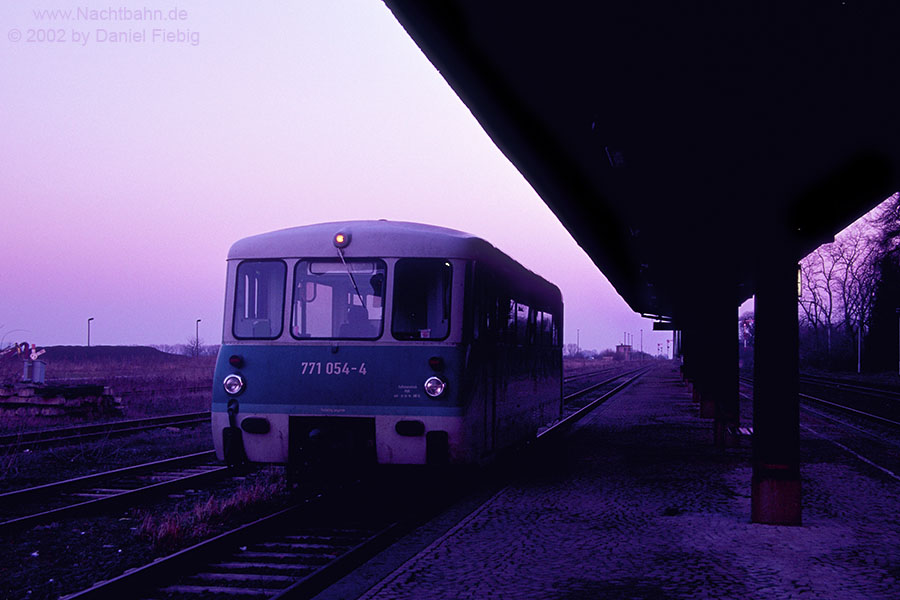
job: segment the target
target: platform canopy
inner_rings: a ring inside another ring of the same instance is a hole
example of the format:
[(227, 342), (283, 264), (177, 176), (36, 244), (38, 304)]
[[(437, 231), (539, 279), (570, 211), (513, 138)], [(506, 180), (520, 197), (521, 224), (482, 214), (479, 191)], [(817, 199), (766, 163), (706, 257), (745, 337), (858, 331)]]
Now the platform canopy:
[(527, 179), (634, 311), (677, 319), (689, 313), (703, 290), (719, 289), (737, 302), (753, 294), (759, 261), (772, 238), (788, 239), (792, 260), (798, 260), (897, 189), (900, 158), (900, 67), (897, 60), (900, 2), (855, 0), (693, 1), (586, 1), (384, 0), (389, 8), (500, 148)]

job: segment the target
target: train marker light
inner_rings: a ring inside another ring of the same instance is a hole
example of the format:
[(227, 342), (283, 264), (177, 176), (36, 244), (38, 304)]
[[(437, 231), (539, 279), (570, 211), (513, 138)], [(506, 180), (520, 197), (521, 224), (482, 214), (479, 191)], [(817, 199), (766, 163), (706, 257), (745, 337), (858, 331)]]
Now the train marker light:
[(238, 395), (243, 391), (245, 384), (244, 380), (239, 374), (230, 374), (223, 379), (223, 386), (226, 392), (231, 395)]
[(427, 379), (424, 384), (424, 391), (431, 397), (438, 397), (445, 391), (447, 383), (438, 377), (432, 376)]
[(428, 358), (428, 364), (433, 370), (438, 372), (443, 371), (444, 367), (444, 362), (442, 358), (437, 356)]
[(348, 246), (350, 242), (351, 237), (349, 233), (341, 232), (334, 235), (333, 242), (336, 248), (342, 249)]
[(239, 368), (243, 367), (244, 363), (243, 357), (239, 355), (233, 355), (229, 357), (229, 364), (234, 367)]

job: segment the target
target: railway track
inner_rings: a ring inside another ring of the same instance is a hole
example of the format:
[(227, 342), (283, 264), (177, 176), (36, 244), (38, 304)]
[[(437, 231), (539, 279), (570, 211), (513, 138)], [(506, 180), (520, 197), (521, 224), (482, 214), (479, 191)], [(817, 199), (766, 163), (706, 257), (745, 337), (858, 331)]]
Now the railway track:
[[(893, 462), (896, 455), (896, 448), (900, 448), (900, 420), (897, 416), (898, 408), (894, 391), (850, 384), (845, 381), (831, 381), (826, 378), (801, 376), (801, 383), (816, 385), (831, 392), (829, 399), (819, 397), (825, 394), (814, 395), (800, 392), (801, 409), (808, 414), (838, 427), (843, 431), (852, 431), (853, 435), (877, 442), (878, 446), (890, 447), (885, 461)], [(873, 461), (843, 444), (805, 425), (800, 425), (811, 432), (826, 439), (863, 461), (885, 472), (900, 481), (900, 476)], [(748, 377), (741, 377), (741, 381), (752, 388), (753, 380)], [(884, 451), (876, 450), (865, 450), (881, 455)], [(900, 463), (895, 470), (900, 473)]]
[(881, 397), (886, 397), (900, 400), (900, 392), (895, 388), (891, 388), (885, 387), (881, 388), (868, 385), (863, 385), (859, 382), (845, 379), (827, 377), (814, 375), (803, 374), (799, 377), (801, 383), (813, 385), (822, 385), (839, 389), (849, 390), (856, 393)]
[(14, 451), (31, 450), (44, 447), (123, 436), (146, 430), (171, 426), (189, 426), (209, 422), (210, 412), (202, 412), (109, 422), (105, 423), (0, 435), (0, 453)]
[(621, 367), (617, 366), (610, 367), (568, 375), (563, 377), (563, 383), (567, 384), (587, 378), (601, 376), (617, 372), (621, 370)]
[[(605, 379), (597, 383), (594, 383), (585, 388), (564, 395), (563, 400), (564, 407), (563, 414), (564, 418), (573, 413), (585, 407), (595, 399), (597, 395), (591, 396), (592, 393), (610, 390), (614, 388), (618, 391), (618, 387), (624, 380), (626, 385), (638, 377), (646, 373), (652, 369), (654, 365), (648, 365), (617, 373), (611, 377)], [(608, 372), (606, 371), (593, 373), (593, 375), (602, 375)]]
[(207, 482), (227, 475), (228, 468), (212, 461), (216, 459), (213, 451), (207, 451), (70, 479), (25, 489), (0, 494), (0, 533), (29, 527), (42, 523), (112, 509), (138, 502), (152, 496)]
[(803, 376), (800, 381), (803, 389), (801, 395), (804, 400), (833, 409), (874, 420), (888, 425), (900, 427), (900, 393), (894, 390), (874, 388), (844, 381), (828, 380), (824, 378)]
[[(801, 375), (799, 379), (803, 391), (799, 395), (803, 401), (892, 426), (900, 428), (900, 394), (894, 390), (876, 388), (869, 386), (864, 386), (842, 380), (836, 380), (818, 376)], [(752, 378), (741, 376), (741, 381), (752, 386)], [(818, 390), (814, 393), (808, 393), (811, 387)]]
[[(438, 514), (471, 488), (470, 477), (457, 476), (442, 471), (425, 482), (418, 478), (410, 484), (406, 477), (403, 484), (358, 483), (345, 490), (318, 494), (302, 503), (238, 528), (77, 593), (66, 596), (66, 600), (136, 597), (148, 600), (168, 598), (197, 599), (214, 597), (276, 599), (311, 597), (373, 556), (413, 527)], [(585, 415), (650, 370), (653, 366), (622, 373), (566, 396), (568, 407), (565, 417), (539, 434), (537, 444), (560, 437)], [(491, 486), (497, 486), (496, 478), (491, 478)]]
[(862, 418), (895, 428), (900, 429), (900, 411), (896, 405), (891, 404), (887, 406), (879, 400), (860, 402), (858, 398), (853, 400), (843, 399), (828, 399), (800, 392), (801, 399), (809, 403), (837, 411), (844, 414)]

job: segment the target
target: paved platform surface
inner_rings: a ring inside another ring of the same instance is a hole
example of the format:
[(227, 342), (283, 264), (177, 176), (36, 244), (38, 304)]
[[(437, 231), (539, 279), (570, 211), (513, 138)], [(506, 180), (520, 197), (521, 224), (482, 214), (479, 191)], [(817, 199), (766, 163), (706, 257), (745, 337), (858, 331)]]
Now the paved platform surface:
[(666, 364), (602, 406), (576, 429), (556, 462), (520, 475), (495, 496), (457, 507), (454, 511), (420, 530), (318, 597), (375, 600), (447, 598), (650, 599), (760, 598), (873, 599), (900, 598), (900, 482), (807, 430), (802, 429), (803, 525), (796, 527), (750, 524), (750, 446), (720, 451), (712, 446), (711, 422), (698, 418), (698, 410), (673, 365)]

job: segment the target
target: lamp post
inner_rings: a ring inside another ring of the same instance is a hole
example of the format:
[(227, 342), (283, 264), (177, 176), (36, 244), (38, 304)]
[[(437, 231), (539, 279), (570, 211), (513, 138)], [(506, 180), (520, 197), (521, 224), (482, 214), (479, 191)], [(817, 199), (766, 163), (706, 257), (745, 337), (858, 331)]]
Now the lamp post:
[(199, 324), (201, 321), (201, 319), (197, 319), (195, 325), (195, 356), (199, 356)]
[(87, 319), (87, 347), (90, 347), (90, 341), (91, 321), (95, 319), (92, 317)]

